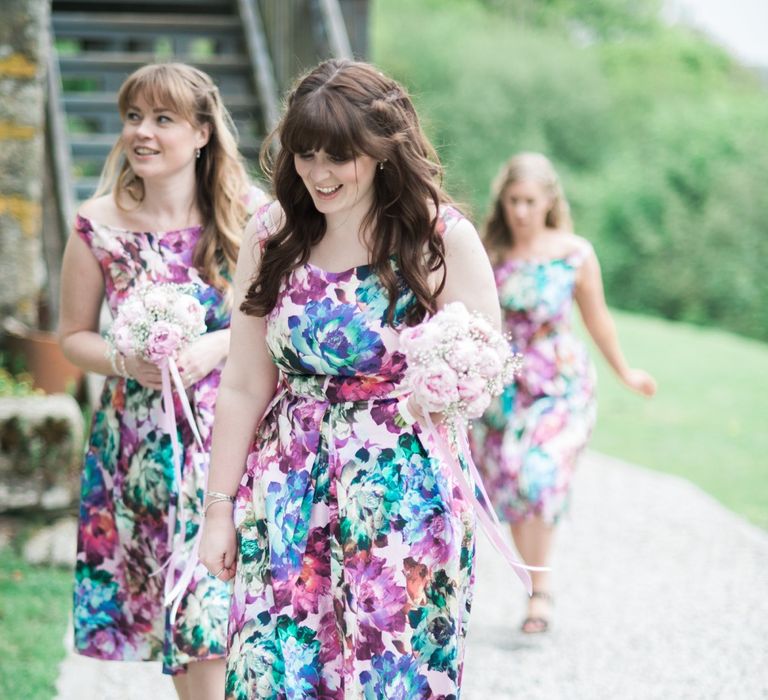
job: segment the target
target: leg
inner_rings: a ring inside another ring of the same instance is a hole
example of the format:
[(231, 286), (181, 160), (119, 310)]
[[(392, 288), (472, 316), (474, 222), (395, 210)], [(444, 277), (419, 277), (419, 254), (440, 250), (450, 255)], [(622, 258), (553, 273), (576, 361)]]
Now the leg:
[(226, 659), (214, 659), (205, 661), (200, 661), (189, 664), (186, 676), (188, 684), (188, 700), (224, 700)]
[(172, 676), (173, 683), (179, 700), (190, 700), (188, 684), (188, 678), (187, 673), (183, 673)]
[[(535, 516), (514, 524), (511, 528), (516, 547), (525, 562), (533, 566), (548, 566), (550, 557), (554, 533), (554, 526), (546, 522), (539, 516)], [(546, 596), (530, 597), (528, 604), (527, 618), (539, 618), (531, 621), (529, 625), (527, 620), (523, 627), (523, 632), (538, 632), (547, 630), (547, 624), (551, 611), (551, 600)], [(550, 590), (551, 585), (549, 572), (532, 571), (531, 574), (533, 591), (548, 594)]]

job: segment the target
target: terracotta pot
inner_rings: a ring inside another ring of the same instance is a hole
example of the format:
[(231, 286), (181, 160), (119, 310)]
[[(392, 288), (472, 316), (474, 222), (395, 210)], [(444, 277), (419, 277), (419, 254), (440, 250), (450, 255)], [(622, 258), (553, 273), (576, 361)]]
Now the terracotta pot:
[(82, 370), (74, 365), (65, 358), (54, 333), (29, 328), (16, 321), (6, 321), (4, 328), (6, 332), (6, 345), (11, 356), (22, 356), (25, 367), (32, 377), (35, 386), (48, 394), (63, 393), (75, 394), (79, 392), (84, 374)]

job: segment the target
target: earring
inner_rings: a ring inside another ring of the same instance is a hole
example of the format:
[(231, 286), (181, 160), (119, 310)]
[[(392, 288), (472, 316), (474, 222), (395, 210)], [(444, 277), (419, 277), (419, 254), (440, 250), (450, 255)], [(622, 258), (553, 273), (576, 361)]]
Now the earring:
[(381, 161), (378, 163), (378, 167), (380, 171), (383, 171), (384, 169), (384, 165), (385, 161)]
[(200, 159), (201, 155), (201, 150), (202, 149), (198, 148), (196, 150), (196, 158), (199, 159)]

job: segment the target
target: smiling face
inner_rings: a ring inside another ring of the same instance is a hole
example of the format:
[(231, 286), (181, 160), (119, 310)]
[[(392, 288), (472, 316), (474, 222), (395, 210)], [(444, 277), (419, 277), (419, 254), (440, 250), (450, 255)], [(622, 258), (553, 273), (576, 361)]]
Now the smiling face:
[(145, 180), (171, 176), (187, 170), (194, 171), (197, 149), (204, 147), (208, 140), (209, 132), (208, 127), (197, 127), (174, 111), (162, 105), (152, 104), (142, 95), (138, 94), (130, 102), (125, 112), (122, 134), (122, 140), (126, 157), (135, 174)]
[(545, 229), (547, 216), (554, 202), (543, 185), (533, 180), (519, 180), (508, 184), (500, 197), (505, 223), (515, 237), (534, 235)]
[(317, 150), (294, 154), (294, 165), (297, 173), (302, 180), (310, 195), (317, 210), (327, 216), (357, 212), (363, 215), (369, 211), (373, 202), (374, 193), (373, 186), (377, 163), (372, 157), (365, 155), (349, 158), (338, 157), (327, 153), (323, 150)]

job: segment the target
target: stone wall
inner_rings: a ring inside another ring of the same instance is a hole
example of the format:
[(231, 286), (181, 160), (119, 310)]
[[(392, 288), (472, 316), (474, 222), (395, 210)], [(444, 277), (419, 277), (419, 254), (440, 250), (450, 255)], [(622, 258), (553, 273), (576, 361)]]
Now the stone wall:
[(46, 67), (49, 48), (49, 0), (2, 0), (0, 11), (0, 316), (11, 315), (31, 325), (37, 325), (38, 302), (45, 275), (41, 241)]

